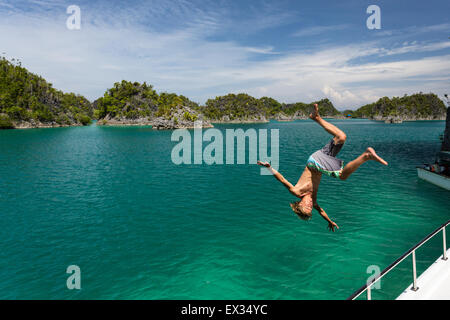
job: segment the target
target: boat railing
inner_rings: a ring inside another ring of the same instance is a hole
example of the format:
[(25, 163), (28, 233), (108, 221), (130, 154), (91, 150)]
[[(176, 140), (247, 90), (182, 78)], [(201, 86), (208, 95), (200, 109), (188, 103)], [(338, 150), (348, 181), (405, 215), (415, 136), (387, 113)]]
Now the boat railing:
[(420, 288), (417, 285), (416, 255), (416, 250), (419, 248), (429, 240), (442, 231), (443, 243), (443, 252), (442, 259), (447, 261), (446, 236), (446, 227), (450, 224), (450, 220), (449, 220), (428, 235), (422, 240), (415, 245), (407, 251), (400, 257), (376, 276), (374, 277), (359, 289), (352, 294), (347, 300), (354, 300), (360, 296), (363, 293), (367, 291), (367, 300), (371, 300), (371, 290), (372, 286), (404, 260), (412, 254), (412, 275), (413, 279), (412, 290), (416, 291)]

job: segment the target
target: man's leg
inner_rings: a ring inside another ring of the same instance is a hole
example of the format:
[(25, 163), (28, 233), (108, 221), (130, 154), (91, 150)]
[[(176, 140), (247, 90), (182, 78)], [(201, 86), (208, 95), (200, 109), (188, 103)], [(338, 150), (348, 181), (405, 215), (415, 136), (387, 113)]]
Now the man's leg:
[(310, 114), (310, 118), (316, 122), (320, 125), (329, 133), (334, 136), (334, 142), (336, 145), (345, 143), (346, 137), (346, 136), (344, 132), (332, 124), (324, 120), (320, 117), (317, 104), (315, 104), (313, 113)]
[(360, 165), (367, 161), (372, 160), (379, 162), (384, 165), (387, 165), (387, 162), (380, 157), (375, 153), (374, 149), (369, 147), (369, 148), (357, 158), (354, 160), (348, 163), (343, 169), (340, 175), (340, 179), (342, 180), (346, 180), (352, 173), (358, 169)]

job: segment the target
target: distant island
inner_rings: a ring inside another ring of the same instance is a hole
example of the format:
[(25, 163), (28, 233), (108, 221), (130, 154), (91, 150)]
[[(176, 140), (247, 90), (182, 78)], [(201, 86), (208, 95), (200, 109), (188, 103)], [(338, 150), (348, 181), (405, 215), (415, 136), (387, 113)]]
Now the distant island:
[[(211, 123), (262, 123), (267, 122), (271, 119), (286, 120), (306, 119), (314, 103), (306, 104), (302, 103), (288, 104), (282, 104), (274, 99), (267, 97), (258, 99), (243, 93), (239, 94), (230, 94), (209, 99), (203, 107), (183, 96), (172, 93), (157, 93), (151, 85), (129, 82), (124, 80), (120, 83), (115, 83), (113, 88), (107, 90), (102, 98), (97, 99), (94, 103), (94, 113), (100, 125), (151, 125), (158, 129), (191, 128), (196, 120), (201, 120), (204, 127), (212, 127)], [(321, 112), (326, 116), (342, 116), (327, 98), (317, 102), (320, 106)]]
[(289, 121), (301, 119), (307, 119), (313, 107), (314, 103), (318, 103), (321, 113), (326, 117), (340, 117), (342, 115), (333, 105), (328, 99), (325, 99), (307, 104), (299, 102), (290, 104), (280, 103), (274, 99), (269, 97), (263, 97), (258, 99), (243, 93), (239, 94), (229, 94), (225, 96), (221, 96), (207, 100), (206, 105), (199, 109), (207, 118), (216, 123), (231, 123), (235, 122), (239, 123), (246, 122), (267, 122), (272, 119), (284, 121)]
[(31, 73), (26, 69), (22, 67), (20, 63), (14, 64), (4, 58), (0, 58), (0, 128), (17, 128), (50, 127), (81, 125), (86, 125), (90, 123), (93, 116), (93, 110), (92, 105), (85, 97), (72, 93), (64, 93), (53, 88), (51, 84), (41, 77)]
[(363, 106), (355, 110), (338, 111), (327, 98), (309, 103), (281, 103), (270, 97), (255, 98), (245, 93), (231, 94), (210, 99), (202, 106), (181, 95), (166, 92), (158, 93), (147, 83), (123, 81), (116, 83), (99, 98), (92, 103), (82, 96), (72, 93), (65, 93), (55, 89), (46, 80), (22, 67), (20, 63), (0, 58), (0, 129), (75, 126), (88, 125), (95, 118), (98, 125), (150, 125), (155, 129), (193, 128), (195, 121), (201, 120), (204, 127), (212, 127), (214, 123), (264, 123), (270, 120), (287, 121), (307, 119), (314, 103), (318, 104), (322, 116), (330, 118), (363, 118), (394, 123), (404, 121), (427, 120), (445, 120), (447, 110), (442, 100), (432, 93), (419, 93), (408, 96), (390, 98), (386, 97), (380, 98), (377, 102)]
[(205, 127), (213, 127), (200, 111), (198, 104), (181, 95), (170, 93), (157, 93), (152, 86), (145, 83), (131, 82), (123, 80), (121, 83), (115, 83), (113, 88), (108, 89), (102, 97), (93, 102), (94, 115), (100, 125), (151, 125), (156, 129), (193, 128), (195, 120), (202, 120)]
[(365, 118), (390, 122), (413, 121), (422, 120), (445, 120), (447, 109), (444, 103), (437, 95), (430, 93), (428, 94), (418, 93), (408, 96), (406, 95), (402, 97), (394, 97), (391, 99), (387, 97), (380, 98), (377, 102), (363, 106), (352, 112), (350, 111), (353, 117), (361, 118)]

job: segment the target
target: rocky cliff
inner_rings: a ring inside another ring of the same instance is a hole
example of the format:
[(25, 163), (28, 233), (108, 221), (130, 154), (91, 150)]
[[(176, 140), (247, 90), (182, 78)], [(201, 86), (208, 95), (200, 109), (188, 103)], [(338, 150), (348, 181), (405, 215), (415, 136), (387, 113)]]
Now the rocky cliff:
[(351, 113), (353, 117), (367, 118), (381, 121), (400, 122), (405, 121), (428, 120), (444, 120), (446, 117), (446, 108), (442, 100), (441, 100), (434, 94), (430, 93), (428, 94), (418, 93), (410, 96), (396, 97), (391, 98), (385, 97), (381, 98), (377, 102), (363, 106)]
[(25, 68), (21, 66), (21, 63), (13, 59), (11, 62), (4, 58), (0, 58), (0, 128), (18, 128), (51, 127), (81, 125), (86, 125), (90, 123), (93, 115), (93, 109), (91, 104), (85, 97), (72, 93), (64, 93), (53, 88), (51, 84), (41, 77), (30, 72)]
[(301, 119), (307, 119), (313, 108), (313, 103), (318, 103), (321, 114), (325, 117), (341, 116), (340, 112), (334, 108), (333, 104), (327, 99), (325, 99), (307, 104), (299, 102), (290, 104), (280, 103), (273, 98), (265, 97), (258, 99), (243, 93), (239, 94), (229, 94), (225, 96), (220, 96), (207, 101), (205, 106), (200, 108), (201, 112), (214, 123), (238, 123), (267, 122), (271, 119), (282, 121), (291, 121)]
[(145, 83), (141, 84), (137, 82), (132, 83), (124, 80), (120, 83), (115, 83), (113, 88), (107, 90), (102, 98), (97, 99), (94, 103), (95, 109), (95, 114), (98, 119), (98, 125), (150, 125), (155, 129), (163, 129), (194, 128), (194, 121), (202, 121), (204, 127), (210, 127), (212, 126), (199, 110), (198, 105), (182, 95), (178, 95), (171, 93), (157, 93), (152, 86)]

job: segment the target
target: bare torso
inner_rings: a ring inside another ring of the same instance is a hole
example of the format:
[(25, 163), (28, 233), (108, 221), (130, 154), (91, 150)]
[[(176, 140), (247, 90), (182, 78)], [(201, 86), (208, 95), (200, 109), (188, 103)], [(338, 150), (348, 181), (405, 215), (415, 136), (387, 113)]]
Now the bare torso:
[(306, 166), (297, 183), (291, 191), (292, 194), (300, 198), (307, 194), (311, 194), (315, 200), (322, 175), (319, 171), (312, 170), (307, 167)]

